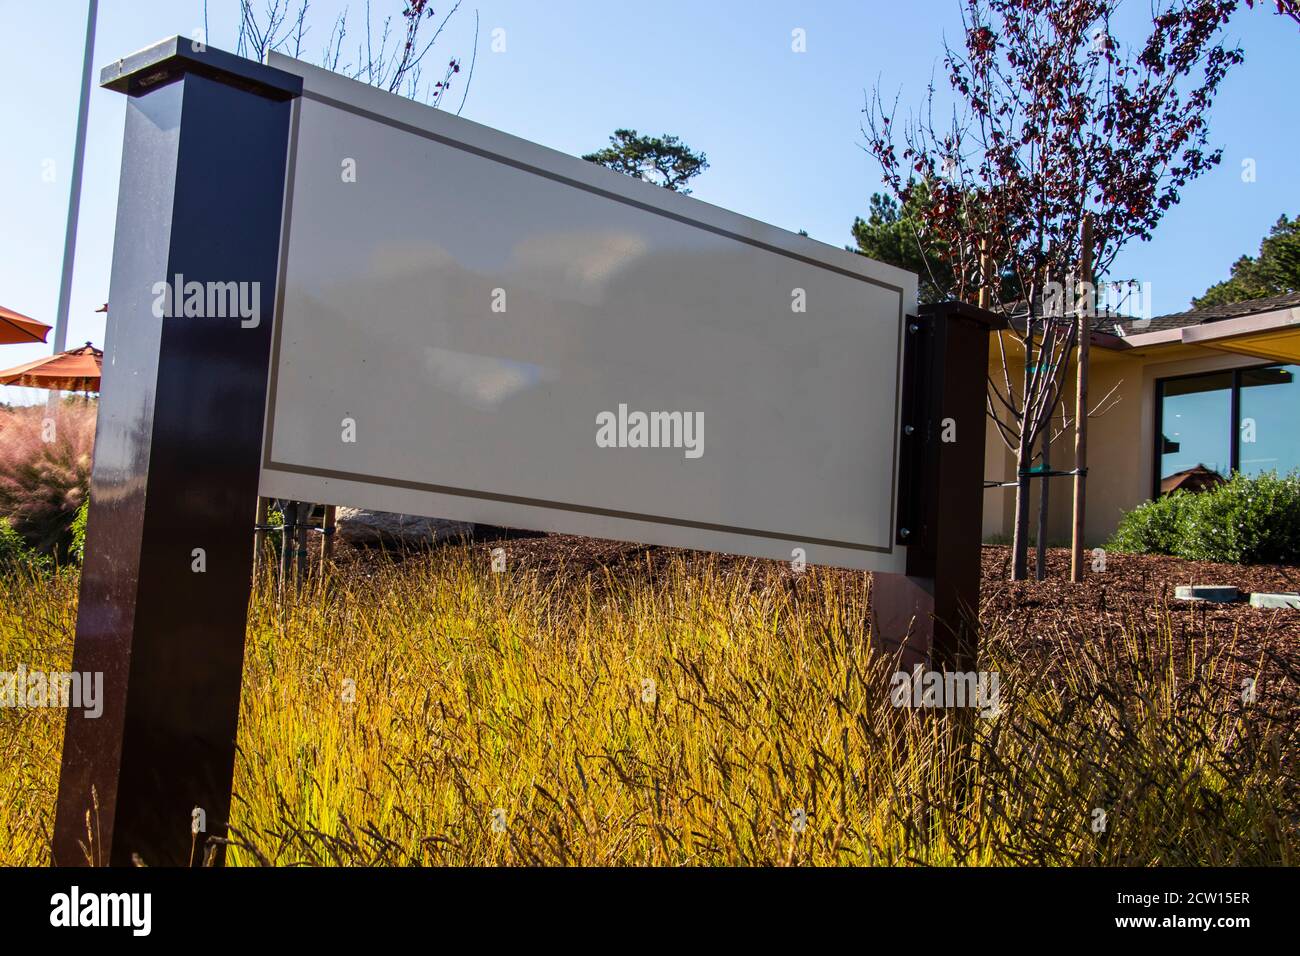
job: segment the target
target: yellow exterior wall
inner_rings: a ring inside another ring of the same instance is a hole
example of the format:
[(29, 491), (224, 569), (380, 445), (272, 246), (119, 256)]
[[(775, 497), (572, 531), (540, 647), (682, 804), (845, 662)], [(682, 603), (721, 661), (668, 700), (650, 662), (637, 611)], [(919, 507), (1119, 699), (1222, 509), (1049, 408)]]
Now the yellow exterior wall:
[[(1116, 389), (1106, 411), (1089, 419), (1088, 464), (1085, 546), (1101, 546), (1111, 537), (1123, 513), (1151, 497), (1154, 465), (1155, 383), (1159, 378), (1261, 364), (1262, 359), (1178, 343), (1120, 352), (1094, 347), (1091, 351), (1090, 402), (1094, 407), (1109, 390)], [(1010, 540), (1014, 525), (1015, 488), (995, 488), (984, 491), (983, 533), (985, 540)], [(1051, 479), (1048, 544), (1068, 544), (1071, 532), (1073, 479), (1066, 477)], [(985, 480), (1014, 480), (1016, 464), (991, 421), (987, 422)], [(1074, 466), (1074, 434), (1070, 428), (1052, 444), (1052, 469), (1071, 470)], [(1038, 489), (1043, 480), (1032, 481), (1029, 533), (1032, 539), (1037, 523)], [(995, 345), (989, 371), (994, 382), (1002, 382), (1001, 356)], [(1064, 387), (1069, 416), (1073, 417), (1075, 386), (1072, 374)], [(1021, 383), (1023, 372), (1019, 366), (1012, 369), (1012, 383)], [(1008, 344), (1007, 359), (1013, 361), (1014, 352)], [(1059, 408), (1054, 419), (1059, 423)]]

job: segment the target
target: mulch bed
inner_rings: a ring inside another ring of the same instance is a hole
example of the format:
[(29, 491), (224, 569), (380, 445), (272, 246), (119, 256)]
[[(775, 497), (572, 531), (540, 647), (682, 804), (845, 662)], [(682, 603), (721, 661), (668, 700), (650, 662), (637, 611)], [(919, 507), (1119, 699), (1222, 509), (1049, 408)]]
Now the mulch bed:
[(1090, 555), (1084, 554), (1089, 567), (1081, 584), (1069, 583), (1069, 550), (1049, 549), (1047, 578), (1043, 581), (1009, 582), (1010, 547), (983, 547), (982, 620), (1008, 621), (1029, 636), (1065, 619), (1086, 621), (1098, 625), (1120, 625), (1142, 621), (1153, 625), (1166, 616), (1180, 633), (1190, 636), (1204, 633), (1229, 639), (1234, 635), (1246, 646), (1276, 645), (1282, 638), (1300, 646), (1300, 610), (1252, 608), (1247, 602), (1231, 604), (1176, 601), (1174, 588), (1184, 584), (1236, 585), (1242, 592), (1300, 592), (1300, 567), (1268, 565), (1252, 566), (1188, 561), (1166, 556), (1107, 553), (1105, 571), (1092, 572)]
[[(1250, 592), (1300, 592), (1300, 567), (1268, 565), (1252, 566), (1189, 561), (1166, 556), (1106, 553), (1106, 571), (1092, 572), (1090, 555), (1084, 554), (1089, 569), (1080, 585), (1069, 582), (1070, 558), (1068, 549), (1049, 549), (1046, 580), (1009, 582), (1010, 547), (983, 547), (981, 622), (1009, 627), (1017, 654), (1050, 659), (1059, 636), (1117, 634), (1124, 628), (1171, 628), (1175, 649), (1201, 648), (1201, 653), (1223, 650), (1237, 662), (1223, 680), (1236, 688), (1243, 677), (1259, 675), (1261, 694), (1290, 707), (1295, 704), (1300, 685), (1300, 609), (1254, 609), (1248, 602)], [(1247, 600), (1228, 604), (1176, 600), (1175, 587), (1188, 584), (1237, 586)]]

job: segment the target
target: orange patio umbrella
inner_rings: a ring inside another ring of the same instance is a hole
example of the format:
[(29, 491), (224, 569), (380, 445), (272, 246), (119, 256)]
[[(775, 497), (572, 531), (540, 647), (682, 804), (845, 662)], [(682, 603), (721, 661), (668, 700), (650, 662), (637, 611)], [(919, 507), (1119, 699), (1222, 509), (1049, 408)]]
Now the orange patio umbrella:
[(4, 307), (0, 305), (0, 344), (37, 343), (44, 343), (51, 327), (27, 316)]
[(99, 390), (103, 353), (87, 342), (85, 346), (42, 358), (0, 372), (0, 384), (70, 391), (90, 392)]

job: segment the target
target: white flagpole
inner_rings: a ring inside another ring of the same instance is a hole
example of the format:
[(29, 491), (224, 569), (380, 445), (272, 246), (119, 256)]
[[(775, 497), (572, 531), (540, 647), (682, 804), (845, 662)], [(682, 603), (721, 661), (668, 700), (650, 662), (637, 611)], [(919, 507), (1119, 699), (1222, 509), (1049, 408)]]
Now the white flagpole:
[[(89, 0), (88, 13), (81, 79), (77, 125), (65, 235), (60, 288), (54, 330), (53, 350), (55, 354), (66, 350), (66, 344), (80, 199), (81, 193), (90, 87), (97, 14), (97, 0)], [(51, 389), (48, 405), (52, 406), (59, 400), (60, 391)]]

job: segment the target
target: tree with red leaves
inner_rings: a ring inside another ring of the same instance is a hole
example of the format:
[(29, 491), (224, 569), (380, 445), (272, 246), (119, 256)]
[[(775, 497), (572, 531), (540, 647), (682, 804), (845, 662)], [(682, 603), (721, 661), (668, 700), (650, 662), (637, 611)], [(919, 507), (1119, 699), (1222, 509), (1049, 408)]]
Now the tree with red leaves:
[(1262, 9), (1272, 5), (1279, 16), (1286, 16), (1300, 24), (1300, 4), (1295, 0), (1274, 0), (1270, 3), (1266, 0), (1245, 0), (1248, 7), (1254, 8), (1257, 2)]
[[(1002, 360), (1001, 381), (989, 381), (988, 413), (1017, 462), (1012, 578), (1026, 575), (1030, 473), (1041, 439), (1071, 427), (1060, 398), (1078, 336), (1077, 310), (1091, 308), (1091, 289), (1079, 289), (1084, 219), (1090, 218), (1093, 276), (1104, 276), (1126, 242), (1147, 239), (1185, 185), (1219, 163), (1222, 151), (1209, 147), (1208, 111), (1228, 71), (1243, 59), (1240, 49), (1223, 41), (1224, 26), (1239, 5), (1237, 0), (1154, 0), (1148, 35), (1135, 47), (1127, 47), (1110, 29), (1123, 0), (964, 0), (962, 47), (945, 45), (945, 69), (959, 108), (949, 123), (935, 124), (933, 86), (924, 115), (909, 122), (899, 137), (877, 90), (866, 113), (867, 148), (883, 166), (886, 187), (903, 207), (915, 208), (919, 247), (942, 250), (948, 269), (939, 277), (950, 297), (986, 305), (1011, 321), (1011, 334), (997, 337)], [(1019, 353), (1023, 371), (1015, 382), (1007, 352)]]

